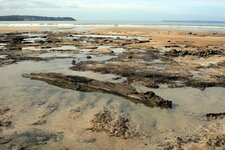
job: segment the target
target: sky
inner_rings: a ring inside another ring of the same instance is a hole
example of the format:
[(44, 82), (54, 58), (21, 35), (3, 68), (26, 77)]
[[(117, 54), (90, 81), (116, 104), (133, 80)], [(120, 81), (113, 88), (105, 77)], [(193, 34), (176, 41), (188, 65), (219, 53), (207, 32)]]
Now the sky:
[(53, 16), (65, 16), (72, 17), (80, 21), (150, 21), (173, 20), (182, 20), (215, 21), (225, 21), (225, 0), (0, 0), (0, 15), (30, 15)]

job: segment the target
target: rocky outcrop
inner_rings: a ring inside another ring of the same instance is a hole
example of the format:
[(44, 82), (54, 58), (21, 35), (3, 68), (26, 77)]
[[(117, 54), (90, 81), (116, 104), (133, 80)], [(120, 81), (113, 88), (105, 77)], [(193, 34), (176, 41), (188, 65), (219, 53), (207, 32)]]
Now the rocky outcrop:
[(9, 127), (12, 123), (11, 119), (11, 115), (9, 113), (10, 109), (7, 107), (3, 108), (0, 108), (0, 127)]
[(113, 94), (120, 96), (121, 96), (136, 103), (141, 103), (149, 107), (172, 108), (172, 101), (165, 100), (162, 98), (154, 94), (154, 92), (148, 91), (150, 92), (142, 93), (138, 91), (134, 88), (126, 84), (118, 83), (113, 83), (100, 81), (84, 77), (76, 76), (71, 76), (55, 73), (32, 73), (30, 74), (23, 74), (23, 77), (29, 78), (35, 80), (40, 80), (50, 84), (53, 85), (63, 88), (71, 89), (79, 91), (88, 92), (103, 92)]
[(214, 49), (198, 50), (194, 51), (184, 50), (179, 50), (173, 49), (165, 53), (166, 56), (171, 56), (176, 57), (183, 56), (181, 57), (188, 55), (202, 57), (208, 57), (218, 55), (223, 55), (223, 51), (221, 50)]
[[(77, 64), (74, 66), (70, 67), (71, 70), (78, 71), (88, 71), (99, 72), (105, 74), (116, 74), (125, 77), (127, 77), (128, 82), (131, 83), (136, 84), (140, 84), (147, 87), (154, 88), (158, 88), (160, 84), (164, 84), (168, 85), (168, 87), (172, 88), (188, 86), (201, 89), (203, 90), (208, 87), (212, 87), (216, 86), (221, 87), (225, 87), (225, 77), (222, 75), (218, 75), (213, 77), (213, 80), (198, 79), (193, 78), (193, 75), (189, 74), (173, 73), (169, 73), (163, 70), (163, 71), (154, 70), (149, 67), (151, 65), (137, 62), (133, 62), (129, 64), (128, 62), (118, 61), (113, 61), (108, 63), (100, 62), (87, 61), (85, 62), (81, 62)], [(177, 65), (179, 64), (175, 64), (173, 65)]]
[(96, 114), (93, 120), (91, 120), (92, 127), (87, 129), (90, 130), (94, 132), (104, 132), (108, 134), (109, 136), (113, 136), (120, 137), (125, 139), (133, 137), (139, 134), (137, 133), (133, 130), (132, 129), (129, 122), (131, 121), (128, 118), (121, 116), (114, 117), (110, 111), (106, 109)]
[(221, 112), (223, 113), (208, 113), (205, 115), (208, 120), (214, 119), (223, 118), (225, 117), (225, 112)]

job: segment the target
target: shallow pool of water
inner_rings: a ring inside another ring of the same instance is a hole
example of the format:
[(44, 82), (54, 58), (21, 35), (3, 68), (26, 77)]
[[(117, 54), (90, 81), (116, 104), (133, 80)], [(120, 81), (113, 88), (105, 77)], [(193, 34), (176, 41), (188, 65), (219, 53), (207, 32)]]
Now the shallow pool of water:
[(26, 34), (22, 34), (20, 35), (28, 37), (24, 39), (24, 42), (36, 43), (34, 42), (37, 41), (37, 40), (40, 41), (45, 41), (46, 39), (47, 34), (39, 33), (24, 33)]
[[(223, 112), (225, 107), (225, 88), (208, 88), (204, 91), (193, 88), (182, 88), (170, 89), (165, 87), (157, 89), (149, 89), (145, 87), (137, 86), (139, 90), (144, 92), (150, 90), (154, 92), (165, 99), (172, 100), (174, 105), (173, 109), (169, 110), (157, 108), (150, 108), (140, 104), (135, 104), (130, 101), (114, 95), (95, 92), (93, 93), (88, 93), (64, 89), (59, 88), (40, 81), (29, 80), (21, 77), (21, 73), (42, 72), (53, 72), (71, 75), (78, 75), (109, 82), (122, 82), (127, 79), (122, 78), (122, 80), (116, 81), (112, 79), (119, 76), (113, 75), (105, 75), (98, 73), (73, 71), (68, 69), (71, 65), (72, 59), (58, 59), (54, 60), (41, 62), (26, 61), (0, 68), (0, 105), (8, 106), (18, 108), (28, 111), (29, 105), (38, 103), (45, 100), (48, 103), (57, 103), (61, 109), (66, 109), (63, 107), (75, 107), (81, 103), (87, 105), (89, 109), (96, 107), (112, 107), (132, 116), (132, 117), (137, 124), (143, 124), (150, 129), (169, 130), (183, 130), (185, 133), (187, 128), (189, 129), (198, 126), (207, 124), (208, 122), (203, 119), (203, 114), (210, 112)], [(22, 115), (28, 115), (27, 113)]]
[(37, 41), (45, 41), (46, 39), (47, 38), (37, 37), (29, 37), (31, 38), (26, 38), (23, 40), (24, 42), (35, 43)]
[(3, 59), (7, 57), (7, 55), (0, 55), (0, 59)]
[(4, 43), (0, 43), (0, 49), (5, 49), (5, 46), (8, 44)]
[(131, 40), (136, 39), (141, 40), (145, 40), (145, 38), (144, 37), (136, 36), (124, 36), (110, 35), (96, 35), (92, 34), (90, 35), (86, 34), (88, 35), (74, 35), (71, 37), (75, 38), (85, 37), (89, 38), (87, 37), (96, 38), (105, 38), (120, 39), (126, 39)]
[(70, 53), (55, 52), (46, 52), (48, 53), (44, 53), (37, 56), (37, 57), (46, 58), (54, 58), (61, 57), (59, 58), (63, 57), (68, 58), (72, 58), (76, 57), (76, 54)]
[(40, 37), (47, 36), (47, 34), (41, 33), (25, 33), (21, 34), (22, 36), (35, 37)]
[(123, 53), (125, 50), (124, 48), (111, 48), (111, 49), (114, 53), (114, 54), (118, 55)]

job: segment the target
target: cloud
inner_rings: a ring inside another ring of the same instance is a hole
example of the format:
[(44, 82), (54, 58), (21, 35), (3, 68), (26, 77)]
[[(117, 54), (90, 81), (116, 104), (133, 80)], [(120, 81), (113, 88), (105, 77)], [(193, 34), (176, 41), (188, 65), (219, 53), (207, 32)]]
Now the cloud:
[(87, 20), (92, 19), (101, 20), (110, 19), (114, 18), (120, 20), (133, 20), (142, 18), (142, 20), (162, 20), (167, 19), (198, 20), (211, 20), (215, 19), (224, 20), (225, 18), (225, 0), (0, 0), (0, 15), (17, 14), (25, 14), (59, 16), (72, 16), (75, 18)]
[[(223, 0), (64, 0), (63, 3), (67, 3), (68, 4), (77, 6), (81, 8), (94, 9), (144, 9), (159, 8), (163, 8), (161, 9), (168, 7), (175, 8), (184, 7), (182, 8), (191, 7), (225, 7), (225, 1)], [(60, 0), (57, 1), (60, 2)]]
[(80, 6), (76, 5), (68, 5), (69, 8), (82, 8)]
[(38, 9), (51, 9), (60, 8), (60, 5), (44, 1), (36, 0), (9, 0), (11, 1), (7, 0), (1, 0), (0, 3), (0, 9), (3, 10), (17, 10), (21, 9), (25, 10)]

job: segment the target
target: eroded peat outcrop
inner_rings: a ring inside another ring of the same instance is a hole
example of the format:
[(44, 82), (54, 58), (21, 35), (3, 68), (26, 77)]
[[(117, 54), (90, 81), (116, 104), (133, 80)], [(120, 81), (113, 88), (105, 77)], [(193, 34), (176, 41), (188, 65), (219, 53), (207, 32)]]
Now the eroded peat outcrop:
[(114, 61), (106, 63), (102, 62), (98, 62), (89, 61), (85, 62), (82, 62), (70, 68), (71, 70), (78, 71), (88, 71), (99, 72), (105, 74), (115, 74), (120, 75), (124, 77), (127, 77), (128, 82), (131, 83), (144, 85), (144, 86), (152, 88), (158, 88), (160, 84), (164, 84), (171, 88), (182, 87), (188, 86), (191, 87), (197, 88), (204, 89), (208, 87), (213, 87), (217, 86), (221, 87), (225, 87), (225, 76), (223, 75), (216, 75), (206, 79), (197, 78), (188, 72), (185, 72), (186, 70), (181, 71), (177, 73), (178, 68), (179, 69), (183, 69), (178, 64), (174, 64), (174, 66), (170, 65), (172, 66), (167, 70), (159, 70), (152, 68), (152, 65), (148, 64), (141, 63), (137, 61), (130, 62), (128, 61)]
[(141, 103), (149, 107), (171, 108), (172, 108), (172, 101), (166, 100), (156, 95), (155, 94), (155, 93), (150, 91), (145, 93), (142, 93), (137, 90), (129, 85), (120, 83), (113, 83), (100, 81), (84, 77), (76, 76), (72, 76), (55, 73), (31, 73), (29, 74), (23, 74), (22, 76), (26, 78), (29, 78), (33, 80), (38, 80), (43, 81), (49, 84), (57, 86), (63, 88), (69, 89), (86, 92), (101, 92), (118, 95), (123, 97), (136, 103)]

